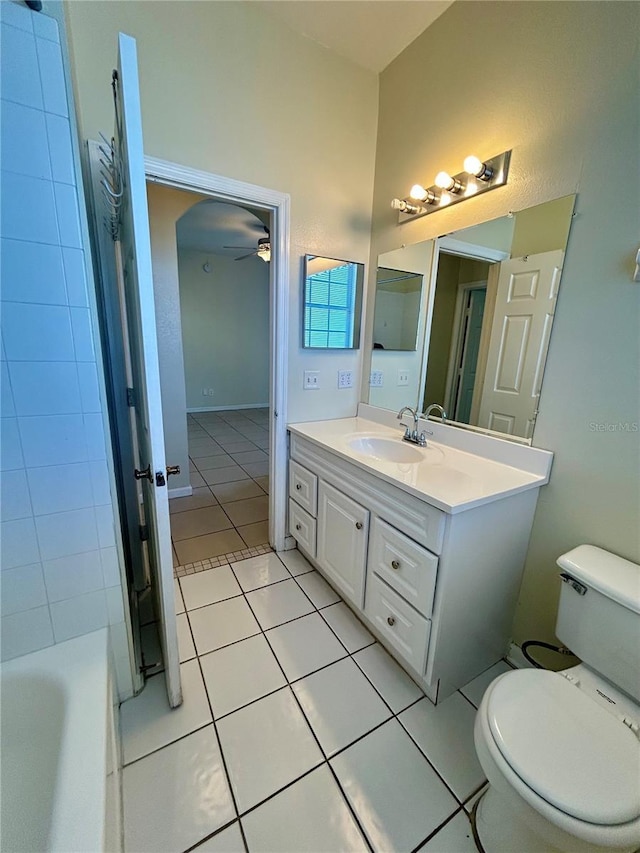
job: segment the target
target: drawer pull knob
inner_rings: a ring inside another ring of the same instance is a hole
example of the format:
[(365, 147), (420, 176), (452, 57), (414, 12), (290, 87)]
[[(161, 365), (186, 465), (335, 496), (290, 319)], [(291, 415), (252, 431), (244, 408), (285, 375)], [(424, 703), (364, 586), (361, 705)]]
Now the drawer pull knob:
[(393, 561), (392, 559), (391, 565), (392, 569), (397, 570), (401, 569), (400, 568), (400, 563), (399, 561), (394, 559)]
[(302, 487), (300, 483), (296, 484), (296, 490), (300, 491)]
[(390, 616), (388, 617), (387, 618), (387, 622), (389, 626), (393, 626), (394, 625), (396, 620), (395, 619), (395, 618)]
[(359, 522), (356, 522), (355, 526), (357, 530), (361, 530), (363, 526), (362, 522), (358, 521)]
[(297, 523), (296, 526), (296, 530), (300, 531), (301, 529), (301, 524)]

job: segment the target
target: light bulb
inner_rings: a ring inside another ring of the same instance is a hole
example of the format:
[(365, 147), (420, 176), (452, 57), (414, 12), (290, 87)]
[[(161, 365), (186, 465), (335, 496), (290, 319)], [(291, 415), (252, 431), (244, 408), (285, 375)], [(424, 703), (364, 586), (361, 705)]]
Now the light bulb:
[(441, 171), (436, 175), (434, 183), (438, 187), (445, 190), (452, 190), (454, 187), (456, 182), (454, 180), (447, 172)]
[(427, 197), (428, 192), (422, 185), (416, 184), (412, 186), (409, 194), (411, 198), (415, 200), (422, 201)]
[(484, 164), (475, 155), (469, 155), (464, 161), (464, 170), (469, 173), (477, 176), (479, 172), (484, 171)]
[(419, 210), (418, 206), (411, 204), (404, 199), (394, 198), (391, 202), (392, 209), (397, 210), (404, 213), (411, 214), (416, 214)]
[(487, 181), (493, 176), (493, 169), (474, 155), (469, 155), (464, 161), (464, 170), (469, 173), (483, 180)]

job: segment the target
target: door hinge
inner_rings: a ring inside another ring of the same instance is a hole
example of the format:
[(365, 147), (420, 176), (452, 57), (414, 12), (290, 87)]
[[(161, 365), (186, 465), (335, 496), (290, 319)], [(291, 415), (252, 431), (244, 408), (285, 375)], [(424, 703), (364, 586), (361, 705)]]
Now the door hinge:
[(127, 387), (126, 391), (127, 407), (136, 407), (136, 398), (135, 389), (131, 387)]
[(148, 525), (139, 525), (139, 530), (140, 540), (144, 542), (149, 540), (149, 530)]

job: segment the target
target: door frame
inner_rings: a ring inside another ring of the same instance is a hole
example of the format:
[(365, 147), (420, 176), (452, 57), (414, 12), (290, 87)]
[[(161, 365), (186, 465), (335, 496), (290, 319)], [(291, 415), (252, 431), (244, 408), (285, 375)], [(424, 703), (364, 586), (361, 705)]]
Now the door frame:
[(453, 401), (454, 390), (456, 386), (456, 378), (465, 346), (464, 325), (463, 321), (466, 310), (467, 299), (471, 291), (487, 289), (487, 281), (464, 282), (458, 285), (454, 314), (453, 329), (447, 371), (445, 390), (445, 401), (444, 406), (451, 419), (455, 420), (455, 413)]
[(212, 195), (221, 200), (265, 210), (272, 214), (270, 278), (270, 434), (269, 543), (277, 550), (285, 549), (287, 474), (287, 408), (289, 301), (290, 198), (289, 194), (188, 167), (146, 155), (144, 159), (146, 180), (178, 189)]

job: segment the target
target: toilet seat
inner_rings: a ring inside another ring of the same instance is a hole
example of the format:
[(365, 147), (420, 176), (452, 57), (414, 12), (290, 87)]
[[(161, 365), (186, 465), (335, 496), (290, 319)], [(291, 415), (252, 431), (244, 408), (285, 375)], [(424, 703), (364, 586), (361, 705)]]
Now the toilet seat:
[(542, 670), (524, 670), (511, 673), (496, 680), (487, 698), (486, 711), (490, 735), (501, 756), (527, 787), (552, 806), (572, 818), (601, 826), (615, 826), (637, 820), (640, 816), (640, 742), (634, 732), (612, 713), (604, 709), (569, 681), (558, 674)]

